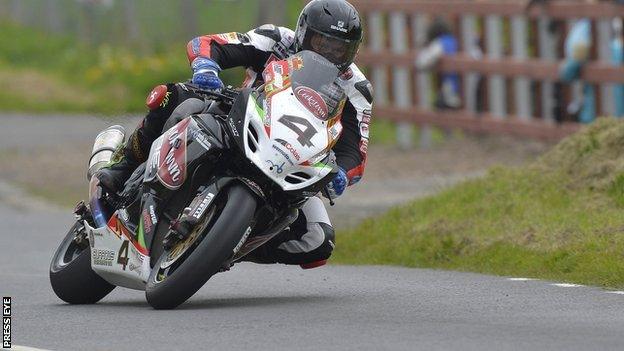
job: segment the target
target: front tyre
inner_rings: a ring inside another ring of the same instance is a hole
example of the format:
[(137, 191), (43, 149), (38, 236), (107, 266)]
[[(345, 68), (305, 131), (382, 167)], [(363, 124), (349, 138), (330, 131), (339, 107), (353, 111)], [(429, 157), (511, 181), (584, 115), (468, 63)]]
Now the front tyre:
[(216, 211), (214, 219), (209, 221), (213, 224), (202, 231), (197, 239), (199, 242), (190, 253), (178, 258), (183, 262), (171, 264), (168, 268), (162, 268), (168, 256), (167, 252), (161, 255), (151, 272), (146, 288), (146, 297), (149, 304), (156, 309), (172, 309), (184, 302), (200, 289), (209, 279), (221, 269), (223, 263), (232, 256), (236, 246), (241, 240), (252, 223), (257, 204), (254, 196), (248, 188), (240, 184), (235, 184), (224, 191), (225, 196), (220, 196), (211, 206)]
[(111, 292), (116, 287), (107, 282), (93, 271), (91, 267), (90, 254), (90, 247), (86, 239), (80, 244), (73, 240), (85, 230), (81, 221), (77, 221), (67, 234), (54, 254), (50, 267), (49, 274), (51, 285), (56, 295), (62, 300), (71, 304), (94, 304)]

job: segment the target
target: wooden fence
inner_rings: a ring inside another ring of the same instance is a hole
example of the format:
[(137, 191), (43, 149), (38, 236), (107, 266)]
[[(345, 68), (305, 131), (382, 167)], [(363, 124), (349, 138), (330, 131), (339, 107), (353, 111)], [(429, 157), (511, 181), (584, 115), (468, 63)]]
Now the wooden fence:
[[(553, 0), (527, 8), (528, 1), (516, 0), (501, 1), (491, 0), (351, 0), (365, 20), (366, 37), (357, 62), (367, 68), (375, 90), (375, 116), (403, 123), (400, 128), (405, 129), (408, 125), (435, 126), (478, 132), (509, 134), (542, 139), (557, 139), (576, 131), (580, 125), (574, 121), (555, 121), (555, 83), (559, 81), (558, 73), (563, 57), (563, 40), (568, 29), (576, 18), (589, 18), (592, 22), (593, 48), (590, 62), (585, 65), (581, 75), (583, 80), (597, 87), (597, 111), (599, 116), (613, 115), (615, 110), (613, 87), (624, 82), (624, 68), (612, 65), (610, 60), (611, 23), (614, 18), (624, 16), (624, 6), (611, 1), (589, 2), (581, 0)], [(443, 57), (433, 72), (455, 72), (461, 75), (463, 106), (458, 110), (437, 111), (432, 107), (432, 73), (416, 70), (415, 63), (420, 48), (424, 46), (428, 22), (435, 16), (442, 16), (449, 21), (460, 44), (460, 51), (457, 55)], [(483, 77), (486, 86), (480, 98), (486, 102), (484, 110), (478, 111), (470, 78)], [(578, 82), (562, 86), (564, 102), (568, 103), (579, 95)], [(478, 37), (482, 39), (484, 57), (477, 59), (468, 53), (471, 44)], [(553, 20), (563, 23), (565, 30), (558, 36), (548, 29)]]

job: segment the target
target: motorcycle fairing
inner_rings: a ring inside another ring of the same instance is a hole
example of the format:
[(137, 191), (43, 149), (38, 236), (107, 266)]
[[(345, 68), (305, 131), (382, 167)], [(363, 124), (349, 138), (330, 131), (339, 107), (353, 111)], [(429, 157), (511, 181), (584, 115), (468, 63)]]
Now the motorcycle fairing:
[(93, 271), (111, 284), (137, 290), (144, 290), (148, 278), (150, 273), (150, 257), (146, 250), (139, 245), (133, 238), (133, 234), (122, 224), (119, 218), (120, 211), (116, 211), (109, 221), (109, 225), (99, 228), (94, 228), (89, 225), (87, 221), (84, 221), (84, 226), (89, 238), (91, 249), (91, 266)]
[(213, 129), (218, 127), (211, 115), (193, 115), (182, 120), (167, 131), (153, 142), (148, 159), (144, 179), (145, 184), (157, 181), (169, 190), (178, 190), (183, 184), (192, 168), (193, 163), (213, 151), (220, 151), (223, 147), (221, 131)]
[[(292, 88), (288, 88), (271, 96), (269, 114), (259, 107), (258, 101), (252, 96), (248, 99), (243, 128), (243, 135), (242, 139), (246, 156), (268, 177), (276, 183), (285, 191), (301, 190), (316, 183), (332, 171), (332, 166), (319, 162), (330, 153), (331, 140), (326, 127), (327, 123), (316, 118), (308, 110), (304, 109), (293, 95)], [(265, 124), (268, 119), (271, 128), (266, 128)]]
[(156, 175), (159, 181), (167, 188), (171, 190), (176, 190), (180, 188), (186, 179), (187, 171), (187, 132), (187, 128), (191, 120), (190, 118), (185, 118), (162, 135), (162, 139), (157, 150), (158, 157), (150, 158), (150, 163), (155, 161), (158, 168)]

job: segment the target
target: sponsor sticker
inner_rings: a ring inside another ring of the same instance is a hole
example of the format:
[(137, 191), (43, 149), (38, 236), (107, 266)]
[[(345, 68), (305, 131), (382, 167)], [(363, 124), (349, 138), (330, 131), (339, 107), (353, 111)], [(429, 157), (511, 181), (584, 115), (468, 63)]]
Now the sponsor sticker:
[(202, 147), (208, 151), (212, 148), (212, 144), (209, 141), (206, 135), (200, 130), (194, 130), (192, 134), (192, 138), (199, 143)]
[(281, 174), (284, 172), (283, 167), (285, 164), (285, 162), (284, 162), (280, 165), (270, 160), (265, 161), (269, 164), (271, 170), (277, 173), (277, 174)]
[(187, 136), (186, 131), (191, 119), (187, 118), (166, 132), (164, 139), (166, 140), (161, 147), (162, 149), (159, 156), (159, 163), (158, 176), (163, 185), (171, 189), (177, 189), (182, 185), (186, 177), (186, 150)]
[(273, 146), (272, 144), (272, 148), (280, 154), (288, 161), (291, 166), (295, 164), (294, 163), (291, 159), (289, 155), (283, 150), (281, 148), (274, 144)]
[(147, 209), (144, 209), (143, 214), (143, 220), (145, 232), (149, 233), (150, 232), (152, 231), (153, 222), (151, 218)]
[(243, 236), (239, 242), (236, 246), (233, 251), (234, 254), (238, 253), (238, 252), (246, 241), (252, 230), (251, 227), (248, 227)]
[(142, 264), (144, 260), (144, 256), (133, 246), (135, 245), (130, 245), (130, 253), (131, 255), (133, 260)]
[(290, 65), (291, 65), (293, 70), (299, 70), (303, 68), (304, 66), (303, 58), (300, 56), (294, 56), (290, 61)]
[(236, 127), (232, 118), (229, 119), (229, 124), (231, 128), (232, 132), (235, 137), (239, 137), (240, 136), (238, 131)]
[(300, 155), (297, 149), (296, 149), (291, 144), (286, 141), (282, 139), (276, 139), (277, 143), (278, 142), (286, 148), (293, 156), (296, 160), (296, 161), (300, 161)]
[(215, 195), (211, 193), (208, 193), (204, 199), (202, 201), (194, 212), (192, 216), (193, 217), (197, 219), (200, 219), (213, 199)]
[(110, 250), (100, 249), (95, 248), (91, 250), (91, 251), (93, 263), (95, 265), (106, 266), (112, 266), (115, 256), (115, 252)]
[(149, 208), (149, 210), (150, 218), (153, 224), (156, 224), (158, 221), (155, 212), (154, 205), (150, 205)]
[(304, 86), (296, 88), (294, 92), (297, 98), (304, 106), (307, 109), (314, 114), (315, 117), (322, 120), (326, 120), (328, 116), (328, 109), (327, 105), (322, 97), (314, 90)]
[(331, 28), (338, 31), (345, 33), (349, 32), (348, 31), (345, 27), (345, 23), (342, 21), (338, 21), (337, 25), (331, 25), (330, 28)]

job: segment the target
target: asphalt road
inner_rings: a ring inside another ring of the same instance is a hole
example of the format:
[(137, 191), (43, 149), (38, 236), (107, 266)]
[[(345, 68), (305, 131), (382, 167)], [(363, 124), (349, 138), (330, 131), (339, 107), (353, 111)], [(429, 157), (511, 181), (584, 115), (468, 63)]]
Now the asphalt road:
[(128, 115), (111, 118), (84, 115), (55, 115), (35, 116), (20, 114), (9, 114), (2, 112), (0, 116), (0, 149), (6, 149), (10, 150), (14, 148), (27, 149), (35, 149), (65, 143), (76, 145), (92, 145), (94, 139), (98, 132), (114, 124), (119, 124), (125, 127), (129, 134), (138, 124), (138, 117)]
[(73, 219), (66, 212), (45, 212), (35, 209), (16, 209), (3, 204), (0, 198), (0, 268), (0, 293), (13, 299), (13, 344), (53, 350), (392, 350), (621, 350), (624, 346), (624, 296), (589, 287), (558, 287), (543, 281), (511, 281), (505, 278), (454, 272), (384, 267), (352, 267), (330, 266), (308, 271), (294, 267), (239, 264), (232, 271), (217, 275), (181, 308), (173, 311), (154, 311), (147, 305), (142, 292), (118, 288), (96, 306), (72, 306), (61, 303), (50, 288), (47, 274), (49, 261), (57, 244)]

